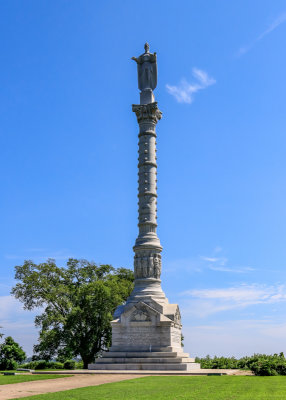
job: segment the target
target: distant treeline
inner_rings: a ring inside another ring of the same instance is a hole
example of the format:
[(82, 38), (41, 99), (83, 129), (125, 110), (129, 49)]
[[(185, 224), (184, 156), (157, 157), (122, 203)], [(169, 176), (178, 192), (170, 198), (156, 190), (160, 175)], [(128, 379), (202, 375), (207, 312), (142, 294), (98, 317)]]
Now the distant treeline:
[(260, 376), (286, 375), (286, 360), (282, 351), (280, 354), (269, 355), (263, 354), (255, 354), (252, 356), (247, 356), (237, 359), (234, 357), (220, 357), (214, 356), (213, 358), (208, 355), (203, 358), (196, 357), (196, 362), (201, 363), (201, 368), (208, 369), (244, 369), (251, 370), (255, 375)]

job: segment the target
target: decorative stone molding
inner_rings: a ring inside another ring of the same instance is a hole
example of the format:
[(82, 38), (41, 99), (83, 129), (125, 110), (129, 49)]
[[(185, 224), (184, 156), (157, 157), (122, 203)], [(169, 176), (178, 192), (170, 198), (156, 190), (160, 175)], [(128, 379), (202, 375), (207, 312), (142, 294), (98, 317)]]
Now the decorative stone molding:
[(158, 108), (157, 102), (153, 102), (153, 103), (141, 105), (132, 105), (132, 111), (136, 113), (137, 120), (139, 124), (143, 122), (152, 122), (156, 124), (162, 117), (162, 113)]
[(150, 315), (144, 310), (142, 309), (138, 309), (131, 315), (130, 322), (147, 322), (151, 321)]
[(174, 322), (180, 325), (181, 325), (181, 315), (179, 309), (180, 308), (177, 308), (174, 318)]

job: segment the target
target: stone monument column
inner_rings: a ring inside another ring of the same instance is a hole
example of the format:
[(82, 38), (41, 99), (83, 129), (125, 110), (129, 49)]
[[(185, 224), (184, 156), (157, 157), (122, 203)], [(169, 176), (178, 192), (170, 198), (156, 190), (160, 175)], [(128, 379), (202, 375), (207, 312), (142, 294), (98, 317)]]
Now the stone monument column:
[(131, 106), (136, 115), (139, 126), (138, 189), (138, 221), (139, 233), (134, 246), (134, 289), (127, 301), (116, 309), (112, 326), (112, 345), (108, 352), (104, 352), (102, 357), (94, 364), (89, 365), (89, 369), (114, 370), (167, 370), (186, 371), (192, 369), (197, 369), (201, 367), (183, 351), (181, 341), (181, 318), (178, 305), (169, 303), (161, 287), (161, 257), (162, 247), (156, 231), (157, 227), (157, 168), (156, 145), (156, 125), (162, 115), (155, 100), (153, 92), (157, 84), (157, 58), (156, 53), (150, 53), (148, 43), (146, 43), (144, 53), (137, 58), (131, 57), (137, 63), (138, 85), (140, 92), (140, 104)]
[(135, 253), (134, 260), (135, 287), (131, 297), (128, 302), (138, 301), (140, 297), (151, 296), (160, 302), (167, 300), (161, 288), (161, 255), (162, 247), (156, 232), (157, 226), (157, 168), (156, 145), (156, 126), (162, 115), (155, 100), (153, 92), (157, 85), (157, 58), (156, 53), (150, 53), (148, 43), (144, 45), (145, 51), (140, 57), (131, 57), (137, 63), (138, 77), (138, 87), (140, 91), (140, 105), (133, 105), (132, 110), (136, 115), (139, 126), (138, 177), (138, 220), (139, 234), (137, 238), (133, 249)]

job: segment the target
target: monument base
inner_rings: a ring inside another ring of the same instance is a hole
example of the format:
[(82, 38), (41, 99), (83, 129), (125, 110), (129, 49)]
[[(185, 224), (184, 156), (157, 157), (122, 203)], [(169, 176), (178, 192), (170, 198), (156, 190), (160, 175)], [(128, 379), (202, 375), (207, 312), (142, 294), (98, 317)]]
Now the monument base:
[(173, 352), (163, 348), (156, 352), (150, 351), (152, 352), (125, 352), (113, 351), (105, 352), (102, 358), (98, 359), (95, 364), (90, 364), (88, 367), (89, 370), (134, 370), (138, 371), (142, 370), (157, 371), (187, 371), (200, 369), (200, 364), (194, 362), (194, 359), (188, 357), (188, 354), (181, 352)]
[(90, 364), (87, 369), (94, 370), (145, 370), (176, 371), (189, 371), (193, 369), (200, 369), (200, 364), (193, 362), (196, 361), (183, 351), (181, 343), (181, 320), (179, 308), (177, 304), (169, 304), (166, 298), (160, 303), (156, 301), (150, 296), (140, 300), (136, 295), (136, 301), (132, 294), (126, 305), (118, 309), (115, 315), (119, 317), (111, 322), (112, 326), (112, 347), (106, 352), (104, 352), (102, 358), (97, 359), (95, 364)]

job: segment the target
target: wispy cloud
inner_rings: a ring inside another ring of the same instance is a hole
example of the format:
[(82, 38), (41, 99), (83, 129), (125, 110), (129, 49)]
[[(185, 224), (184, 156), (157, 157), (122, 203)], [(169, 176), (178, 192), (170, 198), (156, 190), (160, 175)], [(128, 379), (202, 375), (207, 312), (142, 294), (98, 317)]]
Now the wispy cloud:
[(177, 273), (179, 269), (180, 270), (186, 273), (201, 273), (205, 271), (210, 270), (221, 272), (239, 274), (247, 274), (256, 270), (257, 269), (250, 266), (239, 266), (231, 265), (228, 259), (222, 255), (223, 251), (222, 247), (215, 247), (210, 256), (203, 256), (203, 255), (191, 258), (171, 260), (167, 260), (164, 267), (164, 272), (172, 273), (173, 272)]
[(284, 285), (274, 286), (270, 286), (254, 284), (250, 285), (242, 284), (242, 285), (235, 287), (215, 289), (196, 289), (189, 291), (185, 292), (185, 294), (188, 294), (194, 297), (208, 299), (215, 299), (232, 301), (243, 305), (246, 304), (250, 304), (259, 302), (266, 303), (279, 301), (286, 300), (286, 289)]
[(190, 310), (198, 316), (203, 317), (219, 312), (242, 308), (260, 304), (272, 304), (286, 301), (286, 289), (285, 285), (275, 285), (269, 286), (265, 285), (253, 284), (249, 285), (245, 284), (241, 284), (236, 286), (227, 288), (196, 289), (185, 291), (181, 294), (186, 298), (188, 296), (189, 300), (185, 311)]
[(266, 30), (262, 32), (259, 36), (250, 43), (247, 45), (240, 48), (236, 54), (237, 57), (239, 57), (243, 55), (249, 51), (254, 45), (265, 37), (286, 21), (286, 12), (284, 12), (273, 21)]
[(193, 99), (193, 95), (200, 90), (207, 88), (207, 87), (216, 83), (215, 79), (209, 77), (206, 72), (197, 68), (192, 68), (192, 74), (196, 81), (190, 84), (186, 79), (182, 79), (178, 86), (173, 86), (166, 83), (166, 88), (169, 94), (173, 95), (179, 103), (192, 103)]
[[(255, 270), (255, 268), (247, 266), (228, 266), (228, 260), (226, 257), (220, 256), (221, 257), (216, 256), (212, 257), (203, 256), (199, 257), (208, 264), (208, 268), (214, 271), (222, 272), (237, 273), (246, 273), (251, 272)], [(215, 254), (218, 251), (214, 251)], [(220, 249), (221, 253), (222, 249)]]
[(230, 267), (218, 266), (212, 265), (214, 266), (209, 266), (209, 270), (210, 269), (214, 271), (222, 272), (237, 273), (246, 273), (250, 272), (255, 271), (255, 269), (251, 267)]
[(220, 260), (219, 258), (211, 257), (209, 257), (201, 256), (201, 259), (209, 262), (216, 262)]

